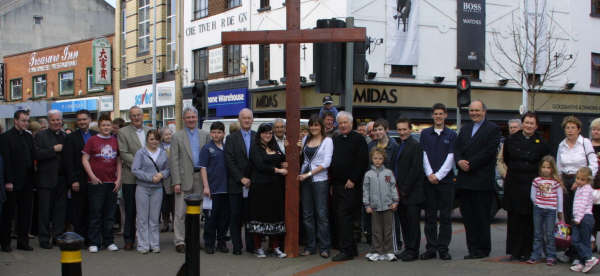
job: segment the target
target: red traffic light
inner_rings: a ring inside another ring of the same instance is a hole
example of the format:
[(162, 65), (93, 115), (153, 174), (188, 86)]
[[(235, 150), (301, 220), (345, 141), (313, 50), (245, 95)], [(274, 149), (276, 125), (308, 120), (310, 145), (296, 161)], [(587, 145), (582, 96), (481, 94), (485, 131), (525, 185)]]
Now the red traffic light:
[(458, 88), (459, 90), (464, 91), (470, 88), (470, 81), (465, 77), (460, 77), (458, 83)]

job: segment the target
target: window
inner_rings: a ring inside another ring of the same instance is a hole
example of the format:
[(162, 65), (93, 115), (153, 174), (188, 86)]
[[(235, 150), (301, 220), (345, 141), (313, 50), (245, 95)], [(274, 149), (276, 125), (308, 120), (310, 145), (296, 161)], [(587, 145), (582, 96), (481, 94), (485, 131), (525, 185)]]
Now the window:
[(100, 91), (104, 90), (104, 86), (102, 85), (95, 85), (94, 82), (92, 68), (87, 68), (87, 91), (92, 92)]
[(22, 79), (16, 79), (10, 81), (11, 96), (11, 100), (21, 99), (22, 97)]
[(471, 81), (480, 82), (479, 70), (473, 70), (461, 69), (461, 75), (465, 76), (469, 76), (471, 80)]
[(527, 76), (527, 80), (528, 84), (532, 85), (533, 86), (540, 86), (541, 74), (536, 74), (528, 73)]
[(34, 24), (39, 25), (40, 25), (43, 19), (43, 16), (39, 15), (35, 15), (33, 16), (34, 22)]
[(239, 45), (228, 45), (225, 49), (225, 55), (224, 55), (227, 61), (226, 63), (227, 65), (227, 74), (230, 75), (236, 75), (240, 74), (241, 51), (241, 46)]
[(270, 8), (270, 1), (268, 0), (260, 0), (260, 9), (258, 10), (259, 12), (262, 11), (269, 10)]
[(591, 12), (590, 16), (596, 17), (600, 17), (600, 0), (591, 0)]
[(416, 78), (413, 74), (413, 66), (411, 65), (391, 65), (391, 72), (390, 77), (409, 78)]
[(176, 4), (175, 0), (168, 0), (168, 4), (167, 11), (168, 12), (166, 20), (167, 20), (167, 54), (166, 52), (167, 60), (167, 66), (168, 70), (174, 70), (176, 62), (176, 47), (177, 49), (176, 42)]
[(60, 72), (59, 75), (59, 94), (62, 95), (72, 95), (74, 90), (74, 84), (73, 86), (74, 80), (74, 72), (72, 71), (69, 71), (65, 72)]
[(259, 75), (259, 79), (262, 80), (269, 80), (270, 78), (270, 45), (268, 44), (262, 44), (260, 45), (259, 46), (259, 69), (260, 67)]
[(196, 19), (202, 18), (208, 16), (208, 0), (194, 0), (194, 11), (193, 18)]
[(138, 16), (137, 14), (138, 22), (138, 28), (137, 32), (138, 36), (138, 53), (145, 53), (149, 52), (150, 30), (150, 3), (149, 5), (150, 0), (138, 0)]
[(591, 86), (598, 87), (600, 87), (600, 54), (596, 53), (592, 53), (592, 66), (591, 70), (592, 74), (591, 81)]
[(194, 81), (196, 81), (207, 80), (208, 72), (208, 52), (207, 48), (201, 48), (203, 49), (198, 49), (193, 51), (194, 67)]
[(120, 72), (121, 76), (121, 79), (126, 79), (127, 77), (126, 51), (126, 24), (127, 26), (126, 19), (127, 19), (126, 12), (126, 4), (124, 1), (121, 6), (122, 25), (121, 26), (121, 54), (121, 62), (120, 66), (121, 66)]
[(42, 75), (38, 76), (34, 76), (33, 79), (33, 97), (36, 98), (41, 97), (45, 97), (47, 94), (47, 86), (46, 75)]
[(228, 5), (227, 8), (232, 8), (237, 7), (241, 5), (241, 0), (227, 0)]

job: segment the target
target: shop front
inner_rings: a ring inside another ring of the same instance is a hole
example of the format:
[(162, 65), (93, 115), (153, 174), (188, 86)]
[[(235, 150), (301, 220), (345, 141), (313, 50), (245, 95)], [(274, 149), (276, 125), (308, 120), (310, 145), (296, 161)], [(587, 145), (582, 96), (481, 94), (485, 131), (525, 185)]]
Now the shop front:
[[(144, 124), (148, 126), (152, 126), (152, 99), (153, 95), (152, 88), (152, 84), (141, 86), (128, 88), (120, 90), (119, 107), (121, 114), (121, 118), (125, 118), (126, 121), (129, 121), (129, 109), (133, 106), (137, 106), (143, 109)], [(158, 96), (156, 99), (157, 114), (156, 115), (158, 127), (168, 126), (174, 129), (176, 124), (175, 119), (175, 82), (172, 81), (157, 83), (157, 92)]]
[(76, 129), (76, 112), (80, 110), (84, 109), (88, 110), (91, 114), (92, 121), (93, 120), (97, 119), (100, 112), (112, 112), (113, 95), (108, 96), (94, 97), (83, 98), (79, 99), (63, 100), (57, 101), (50, 104), (50, 109), (60, 110), (63, 114), (64, 127), (71, 129)]
[(47, 116), (48, 106), (48, 101), (28, 101), (26, 102), (22, 102), (10, 104), (0, 104), (0, 123), (3, 127), (5, 131), (15, 125), (13, 120), (14, 113), (19, 110), (29, 110), (31, 119), (34, 119)]

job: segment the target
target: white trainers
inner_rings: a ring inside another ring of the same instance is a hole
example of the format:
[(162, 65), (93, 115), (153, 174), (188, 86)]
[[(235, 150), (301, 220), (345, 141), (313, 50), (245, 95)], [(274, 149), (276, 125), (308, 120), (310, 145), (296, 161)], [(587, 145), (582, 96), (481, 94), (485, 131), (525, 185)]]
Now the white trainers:
[(582, 264), (578, 263), (574, 263), (570, 268), (571, 271), (577, 272), (581, 272), (584, 268), (584, 266)]
[(137, 249), (137, 252), (144, 255), (148, 253), (150, 251), (146, 249)]
[(160, 248), (155, 248), (151, 249), (151, 252), (154, 253), (160, 253)]
[(257, 249), (254, 252), (256, 256), (256, 257), (261, 258), (266, 258), (266, 255), (263, 249), (261, 248)]
[(586, 261), (585, 264), (584, 268), (581, 271), (585, 273), (586, 273), (593, 269), (599, 262), (598, 258), (594, 257), (592, 257)]
[(89, 246), (88, 251), (91, 253), (97, 253), (98, 251), (98, 247), (96, 246)]
[(119, 251), (119, 249), (116, 244), (113, 243), (111, 244), (106, 248), (110, 251)]
[(389, 253), (385, 255), (387, 261), (388, 261), (392, 262), (397, 260), (396, 256), (394, 254), (390, 253)]
[(369, 252), (371, 253), (367, 253), (365, 256), (366, 259), (370, 259), (372, 256), (373, 255), (377, 253), (375, 253)]
[(375, 262), (380, 260), (380, 255), (377, 253), (373, 253), (369, 256), (371, 257), (368, 257), (368, 260), (371, 261)]
[(279, 258), (285, 258), (287, 257), (287, 253), (286, 255), (285, 253), (281, 251), (279, 247), (275, 248), (274, 251), (275, 255)]

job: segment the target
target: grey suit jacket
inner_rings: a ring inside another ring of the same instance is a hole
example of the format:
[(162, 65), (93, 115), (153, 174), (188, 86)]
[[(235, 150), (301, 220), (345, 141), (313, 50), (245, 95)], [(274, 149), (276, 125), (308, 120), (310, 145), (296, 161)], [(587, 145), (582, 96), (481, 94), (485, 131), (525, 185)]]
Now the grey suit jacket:
[[(118, 144), (120, 157), (122, 161), (122, 175), (121, 179), (123, 184), (136, 184), (136, 178), (132, 172), (131, 169), (134, 157), (137, 152), (142, 146), (140, 142), (136, 133), (136, 129), (133, 125), (129, 125), (120, 129), (118, 133)], [(149, 127), (143, 125), (144, 135), (144, 140), (147, 133), (150, 129)]]
[[(187, 192), (192, 191), (193, 188), (200, 191), (202, 187), (202, 180), (198, 183), (193, 183), (193, 177), (194, 169), (193, 165), (192, 152), (188, 135), (186, 132), (187, 128), (177, 131), (173, 136), (171, 141), (170, 154), (171, 181), (173, 186), (177, 185), (181, 185), (182, 191)], [(198, 138), (200, 149), (209, 141), (210, 137), (208, 132), (198, 128), (199, 133)]]

